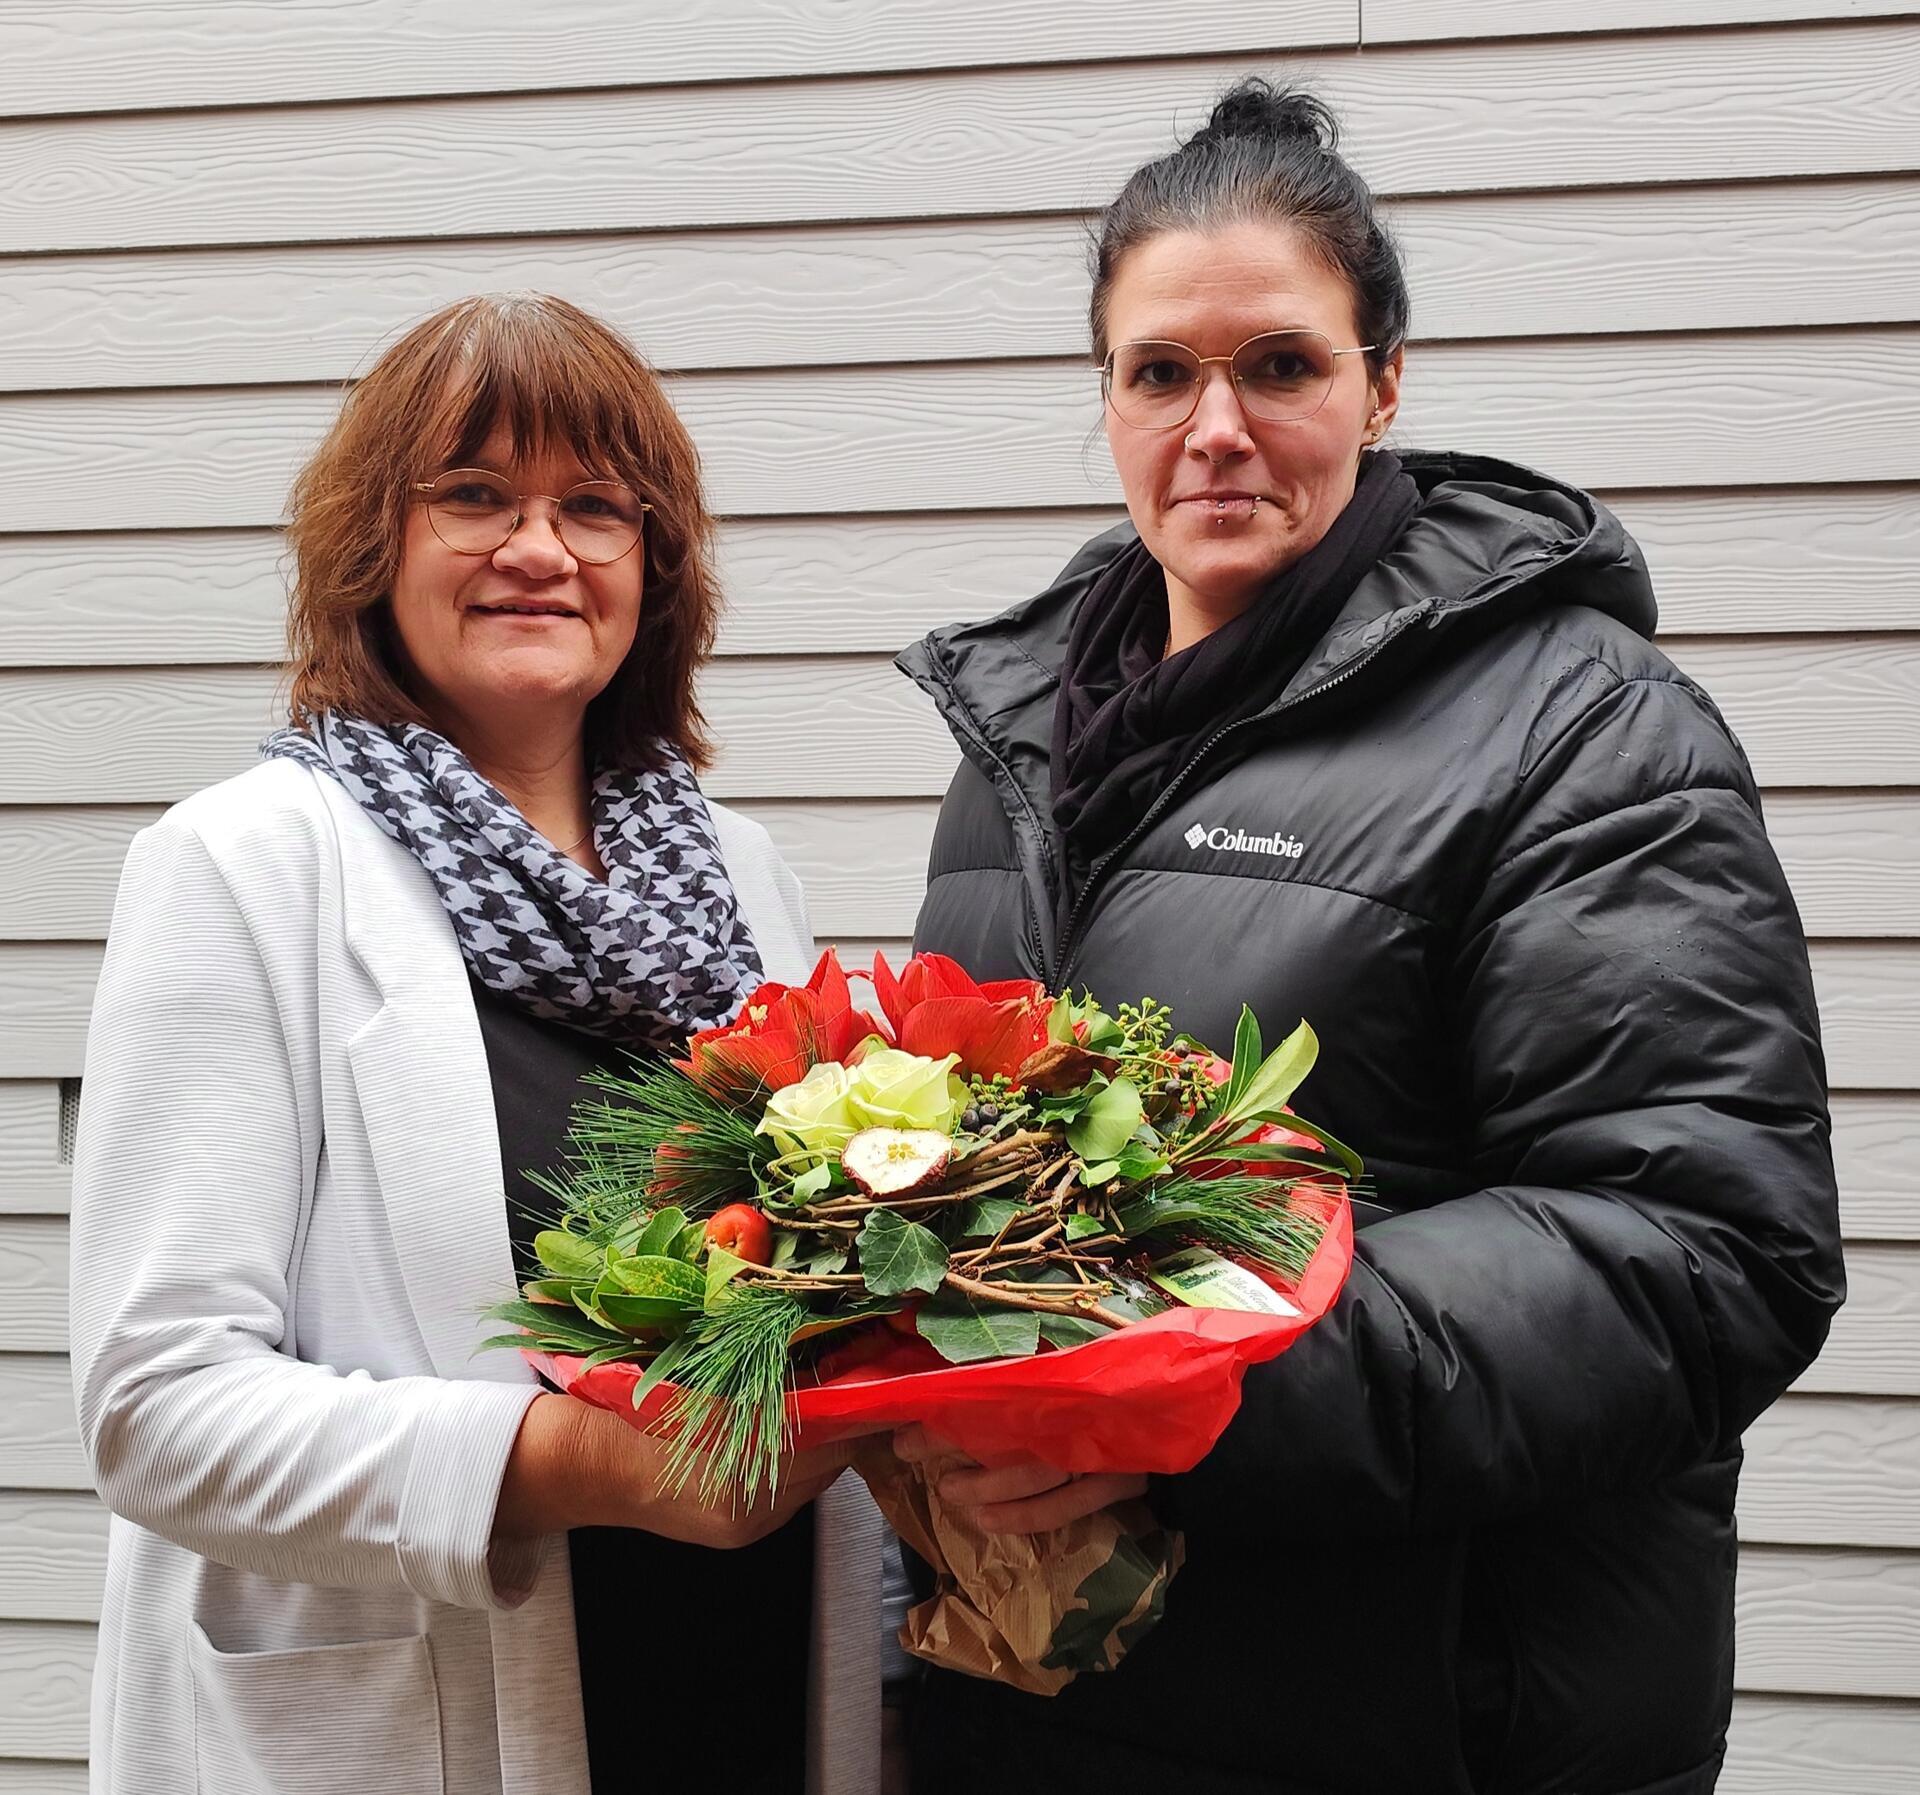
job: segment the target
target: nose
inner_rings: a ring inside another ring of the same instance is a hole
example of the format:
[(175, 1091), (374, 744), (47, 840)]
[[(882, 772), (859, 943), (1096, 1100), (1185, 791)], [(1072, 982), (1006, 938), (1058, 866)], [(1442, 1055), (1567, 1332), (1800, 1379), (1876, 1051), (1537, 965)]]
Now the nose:
[(557, 532), (558, 510), (554, 501), (532, 495), (521, 502), (527, 507), (515, 529), (492, 557), (495, 565), (533, 579), (551, 579), (571, 575), (578, 564)]
[(1203, 370), (1203, 384), (1185, 439), (1186, 450), (1217, 465), (1235, 454), (1247, 453), (1254, 447), (1230, 368), (1217, 364)]

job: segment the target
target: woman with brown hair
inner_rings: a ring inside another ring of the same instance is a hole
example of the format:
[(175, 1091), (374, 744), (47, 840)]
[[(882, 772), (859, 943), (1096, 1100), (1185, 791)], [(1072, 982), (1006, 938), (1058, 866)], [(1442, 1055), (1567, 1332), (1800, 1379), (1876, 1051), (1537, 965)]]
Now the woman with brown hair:
[(696, 452), (650, 369), (620, 336), (561, 300), (513, 295), (464, 300), (413, 328), (363, 378), (294, 490), (291, 726), (267, 741), (263, 765), (185, 801), (136, 840), (125, 869), (92, 1024), (73, 1202), (73, 1363), (83, 1440), (113, 1517), (93, 1712), (94, 1788), (114, 1792), (575, 1791), (690, 1781), (748, 1712), (755, 1737), (727, 1757), (730, 1789), (867, 1788), (876, 1776), (876, 1552), (863, 1491), (828, 1491), (840, 1462), (801, 1455), (775, 1504), (724, 1513), (668, 1487), (658, 1446), (614, 1417), (544, 1391), (515, 1354), (475, 1352), (549, 1204), (526, 1172), (557, 1161), (580, 1074), (728, 1019), (760, 979), (804, 980), (811, 952), (801, 893), (760, 827), (705, 802), (694, 775), (709, 751), (692, 679), (711, 647), (718, 599)]

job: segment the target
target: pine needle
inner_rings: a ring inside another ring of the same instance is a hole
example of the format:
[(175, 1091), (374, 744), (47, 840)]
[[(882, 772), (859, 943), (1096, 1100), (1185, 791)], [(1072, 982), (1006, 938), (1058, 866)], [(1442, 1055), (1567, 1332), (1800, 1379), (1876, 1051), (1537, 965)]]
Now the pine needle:
[(1122, 1203), (1119, 1218), (1128, 1235), (1168, 1234), (1258, 1263), (1297, 1281), (1326, 1230), (1321, 1216), (1291, 1204), (1286, 1184), (1268, 1176), (1230, 1176), (1206, 1179), (1177, 1174), (1156, 1182), (1146, 1193)]
[(754, 1192), (758, 1168), (772, 1156), (772, 1142), (756, 1134), (751, 1120), (719, 1102), (673, 1068), (636, 1060), (625, 1076), (600, 1068), (583, 1080), (609, 1096), (577, 1103), (570, 1123), (567, 1158), (557, 1174), (529, 1175), (592, 1235), (610, 1234), (634, 1214), (673, 1203), (693, 1216)]
[(790, 1342), (809, 1316), (805, 1304), (792, 1293), (762, 1286), (735, 1286), (727, 1299), (692, 1322), (688, 1335), (693, 1347), (675, 1370), (677, 1393), (662, 1417), (674, 1434), (666, 1468), (670, 1488), (676, 1495), (699, 1469), (701, 1499), (711, 1505), (728, 1496), (750, 1503), (762, 1492), (774, 1493), (790, 1432), (786, 1404), (790, 1383)]

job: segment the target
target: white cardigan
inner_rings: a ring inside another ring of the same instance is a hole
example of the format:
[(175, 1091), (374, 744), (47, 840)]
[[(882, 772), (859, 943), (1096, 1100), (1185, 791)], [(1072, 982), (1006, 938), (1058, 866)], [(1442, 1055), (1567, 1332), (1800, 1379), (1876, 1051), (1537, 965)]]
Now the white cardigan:
[[(333, 782), (279, 759), (187, 800), (136, 839), (126, 865), (91, 1023), (74, 1179), (72, 1353), (81, 1436), (113, 1518), (92, 1708), (92, 1789), (117, 1795), (587, 1795), (588, 1780), (565, 1539), (487, 1554), (503, 1467), (536, 1382), (516, 1354), (473, 1351), (514, 1277), (488, 1066), (461, 955), (431, 881)], [(822, 1501), (816, 1571), (810, 1790), (861, 1795), (878, 1786), (879, 1520), (850, 1476)], [(811, 952), (800, 888), (759, 826), (715, 807), (722, 850), (770, 979), (804, 981)], [(652, 1680), (672, 1622), (650, 1623), (635, 1589), (634, 1789), (646, 1789), (646, 1729), (673, 1723), (672, 1679)]]

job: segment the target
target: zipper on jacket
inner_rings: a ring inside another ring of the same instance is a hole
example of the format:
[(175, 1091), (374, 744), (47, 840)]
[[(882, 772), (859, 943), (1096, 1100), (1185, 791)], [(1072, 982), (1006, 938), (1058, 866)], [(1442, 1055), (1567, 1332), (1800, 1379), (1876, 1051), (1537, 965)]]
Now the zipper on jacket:
[(1325, 682), (1260, 715), (1229, 724), (1205, 740), (1139, 819), (1132, 831), (1092, 864), (1070, 910), (1059, 943), (1059, 989), (1065, 990), (1076, 944), (1073, 934), (1106, 868), (1129, 849), (1173, 801), (1199, 764), (1220, 742), (1236, 732), (1274, 719), (1321, 698), (1362, 671), (1375, 660), (1389, 642), (1406, 632), (1403, 626)]

